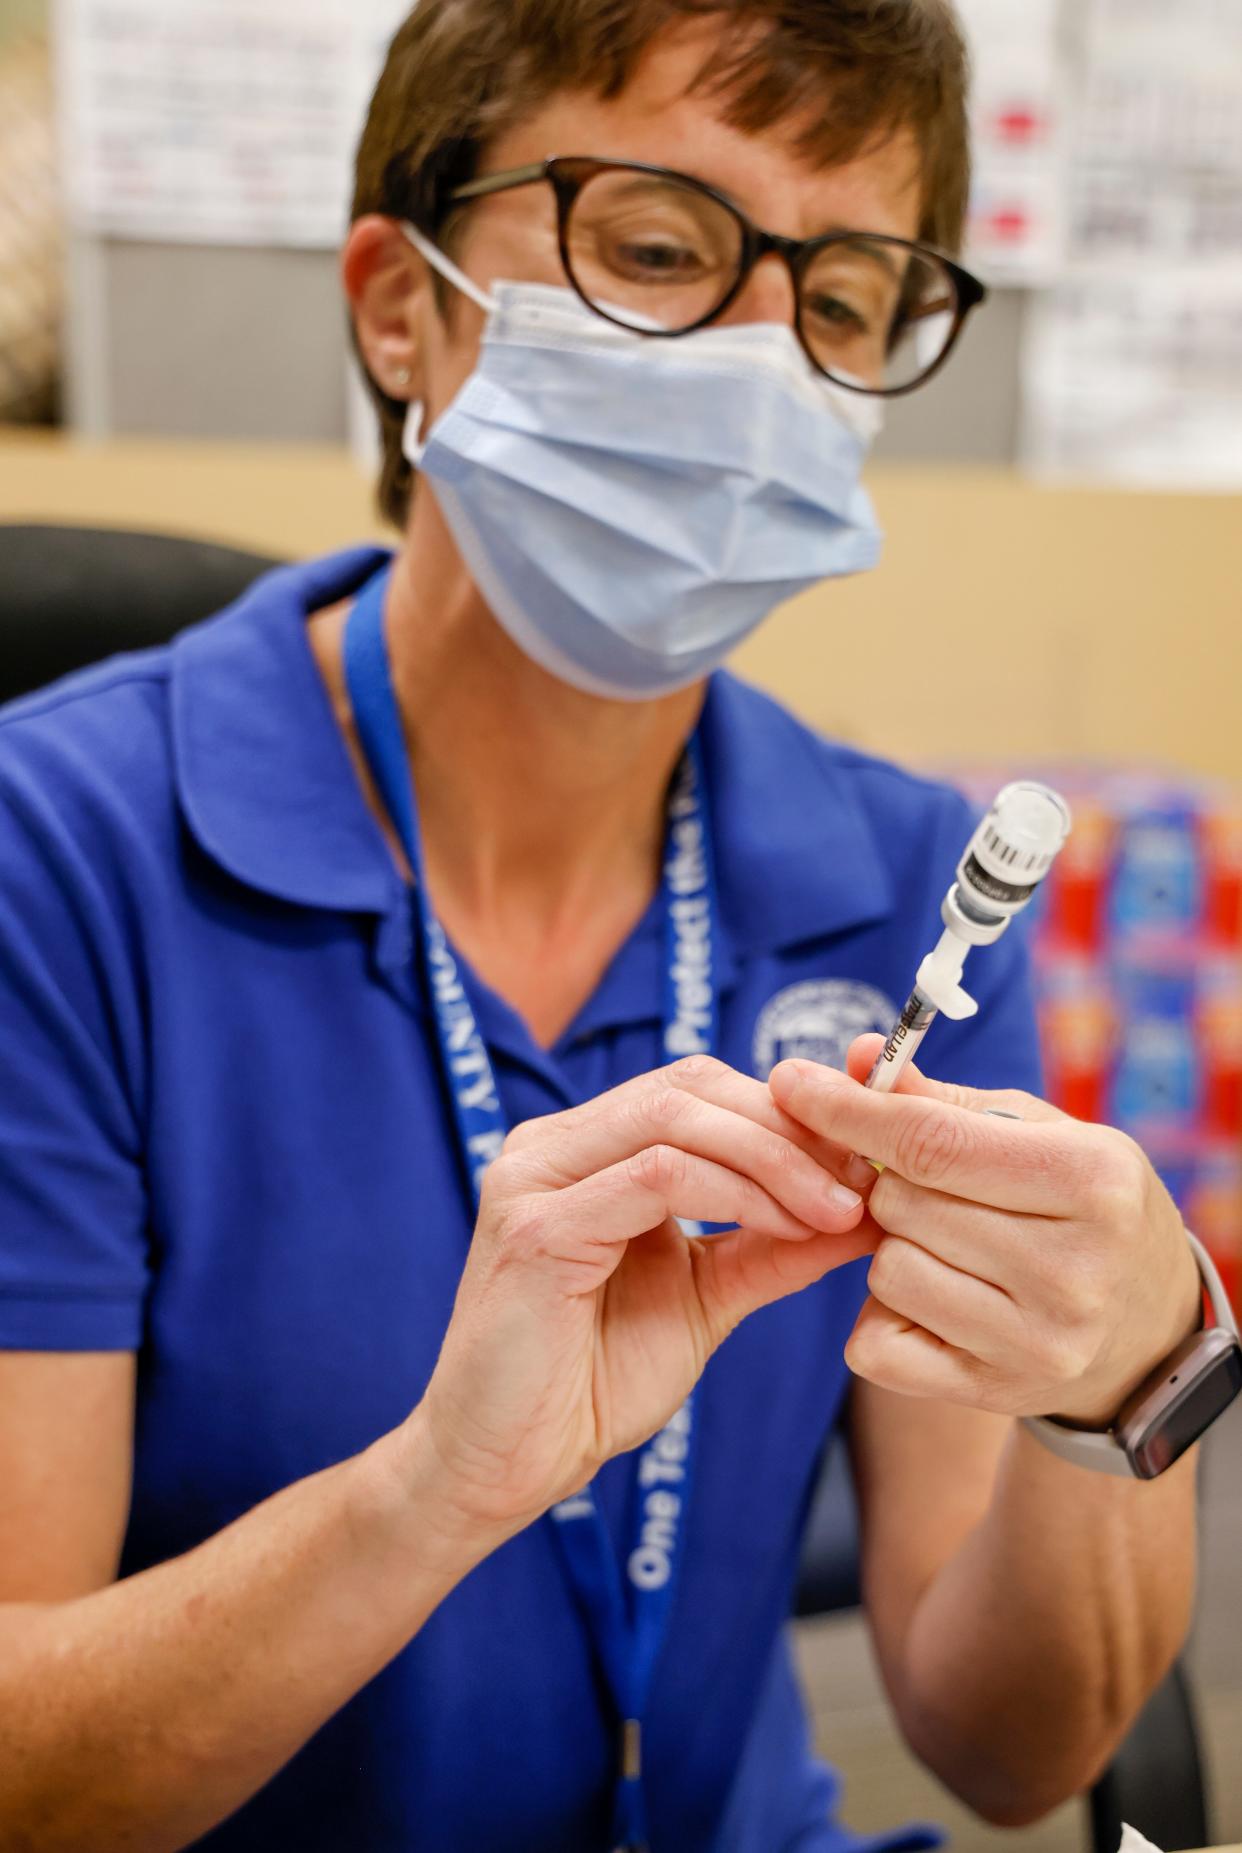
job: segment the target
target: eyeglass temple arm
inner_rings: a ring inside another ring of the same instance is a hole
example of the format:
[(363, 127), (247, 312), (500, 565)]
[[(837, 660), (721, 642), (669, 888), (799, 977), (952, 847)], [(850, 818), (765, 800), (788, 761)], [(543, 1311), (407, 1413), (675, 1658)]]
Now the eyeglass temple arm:
[(547, 174), (547, 163), (539, 163), (483, 178), (454, 189), (449, 196), (451, 204), (477, 198), (544, 179)]
[(952, 297), (943, 297), (939, 300), (916, 306), (907, 311), (905, 318), (909, 324), (953, 311), (957, 305)]

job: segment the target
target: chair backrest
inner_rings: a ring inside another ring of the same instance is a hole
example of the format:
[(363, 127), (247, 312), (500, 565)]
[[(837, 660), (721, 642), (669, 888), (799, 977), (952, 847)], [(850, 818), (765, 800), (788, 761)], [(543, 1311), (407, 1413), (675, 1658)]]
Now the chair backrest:
[(857, 1511), (846, 1446), (838, 1435), (829, 1443), (805, 1530), (795, 1603), (795, 1615), (804, 1617), (857, 1608), (862, 1602)]
[(1172, 1853), (1211, 1846), (1213, 1838), (1208, 1794), (1190, 1685), (1183, 1667), (1177, 1663), (1155, 1693), (1089, 1798), (1094, 1853), (1111, 1853), (1119, 1844), (1123, 1822), (1135, 1827), (1151, 1843)]
[(40, 525), (0, 525), (0, 702), (12, 699), (113, 654), (164, 643), (181, 630), (229, 604), (277, 561), (205, 542), (173, 536)]

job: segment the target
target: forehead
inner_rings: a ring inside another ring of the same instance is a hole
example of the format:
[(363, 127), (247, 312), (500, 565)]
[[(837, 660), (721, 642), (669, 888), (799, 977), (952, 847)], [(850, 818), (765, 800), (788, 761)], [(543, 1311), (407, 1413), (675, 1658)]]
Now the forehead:
[[(607, 99), (587, 92), (561, 91), (491, 144), (485, 165), (492, 172), (553, 156), (586, 155), (651, 162), (692, 174), (724, 190), (767, 229), (802, 238), (842, 226), (916, 237), (922, 216), (922, 163), (915, 135), (907, 126), (885, 126), (845, 162), (822, 167), (796, 148), (799, 133), (808, 126), (806, 117), (792, 117), (758, 133), (747, 133), (726, 121), (727, 100), (695, 85), (716, 45), (713, 38), (701, 27), (670, 32), (650, 46), (621, 95)], [(832, 96), (825, 92), (823, 111), (832, 111)]]

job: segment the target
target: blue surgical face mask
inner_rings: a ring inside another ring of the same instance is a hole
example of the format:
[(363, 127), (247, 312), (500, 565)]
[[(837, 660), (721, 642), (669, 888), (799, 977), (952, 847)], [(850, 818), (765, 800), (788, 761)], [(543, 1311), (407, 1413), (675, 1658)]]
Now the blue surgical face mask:
[(713, 327), (676, 339), (650, 339), (602, 320), (566, 288), (503, 282), (487, 297), (412, 226), (406, 232), (429, 262), (489, 313), (477, 368), (424, 440), (422, 406), (411, 407), (404, 449), (430, 483), (465, 563), (500, 624), (530, 658), (573, 687), (605, 697), (638, 700), (669, 694), (709, 674), (781, 603), (818, 582), (873, 568), (882, 550), (876, 515), (859, 477), (882, 418), (881, 402), (837, 386), (814, 371), (789, 327), (770, 324)]

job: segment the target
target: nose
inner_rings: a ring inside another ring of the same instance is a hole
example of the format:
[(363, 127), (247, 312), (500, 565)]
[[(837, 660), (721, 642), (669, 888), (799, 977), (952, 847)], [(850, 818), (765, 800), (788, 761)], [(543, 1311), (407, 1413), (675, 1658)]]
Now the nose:
[(736, 299), (720, 320), (722, 324), (749, 325), (760, 323), (774, 323), (792, 327), (796, 319), (796, 297), (790, 267), (777, 252), (768, 252), (757, 264)]

